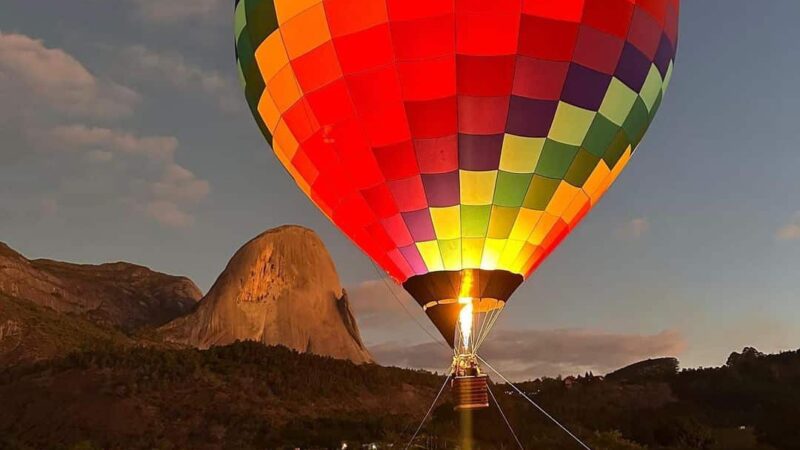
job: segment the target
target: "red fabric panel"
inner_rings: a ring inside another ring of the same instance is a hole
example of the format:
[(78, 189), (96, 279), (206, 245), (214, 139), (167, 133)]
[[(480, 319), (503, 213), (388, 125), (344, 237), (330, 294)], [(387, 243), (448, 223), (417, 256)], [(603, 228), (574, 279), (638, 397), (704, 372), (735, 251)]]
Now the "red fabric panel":
[(457, 86), (459, 95), (484, 96), (501, 96), (510, 94), (513, 83), (515, 56), (511, 55), (491, 56), (473, 56), (457, 55)]
[(454, 134), (458, 131), (457, 114), (458, 106), (457, 108), (456, 96), (426, 101), (406, 102), (405, 107), (410, 129), (414, 138), (435, 138)]
[(409, 141), (405, 141), (400, 143), (374, 149), (374, 154), (384, 176), (388, 180), (397, 180), (411, 177), (419, 173), (419, 169), (417, 165), (413, 144)]
[(533, 99), (550, 100), (555, 100), (559, 99), (561, 94), (569, 67), (568, 62), (542, 60), (523, 56), (519, 56), (517, 60), (516, 69), (516, 74), (513, 89), (513, 94)]
[(626, 38), (631, 17), (633, 12), (634, 6), (629, 0), (586, 0), (585, 3), (583, 22), (599, 30), (616, 36), (622, 39)]
[(458, 129), (461, 133), (482, 135), (485, 134), (496, 134), (504, 132), (506, 125), (506, 121), (509, 104), (510, 96), (494, 97), (483, 97), (459, 96), (458, 101)]

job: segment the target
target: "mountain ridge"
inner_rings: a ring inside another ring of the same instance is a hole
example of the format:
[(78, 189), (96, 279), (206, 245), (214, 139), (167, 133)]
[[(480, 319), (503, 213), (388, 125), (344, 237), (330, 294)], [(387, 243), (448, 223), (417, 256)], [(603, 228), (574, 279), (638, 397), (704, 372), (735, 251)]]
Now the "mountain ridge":
[(216, 345), (230, 344), (238, 340), (252, 340), (268, 345), (280, 344), (295, 350), (346, 359), (360, 363), (374, 360), (363, 343), (345, 291), (342, 287), (334, 264), (322, 241), (314, 231), (298, 225), (285, 225), (264, 232), (249, 241), (236, 251), (207, 294), (201, 299), (193, 312), (162, 326), (159, 330), (168, 341), (192, 346), (203, 349)]
[(187, 277), (170, 275), (154, 271), (144, 266), (123, 262), (116, 262), (100, 264), (80, 264), (44, 259), (28, 259), (4, 243), (0, 243), (0, 292), (8, 296), (26, 300), (62, 313), (79, 315), (99, 325), (116, 327), (128, 332), (147, 326), (159, 326), (192, 310), (202, 294), (198, 287)]

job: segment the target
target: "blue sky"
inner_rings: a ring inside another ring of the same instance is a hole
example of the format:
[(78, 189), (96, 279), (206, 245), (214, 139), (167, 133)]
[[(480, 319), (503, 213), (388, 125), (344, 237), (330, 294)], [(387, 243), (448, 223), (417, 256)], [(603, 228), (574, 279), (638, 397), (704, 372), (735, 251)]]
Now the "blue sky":
[[(165, 272), (188, 275), (206, 291), (239, 245), (267, 228), (291, 222), (317, 229), (333, 255), (345, 285), (349, 286), (367, 340), (384, 362), (431, 367), (436, 361), (417, 327), (388, 294), (370, 262), (304, 198), (268, 150), (246, 108), (236, 80), (229, 0), (73, 0), (69, 2), (5, 0), (0, 8), (0, 238), (27, 255), (83, 262), (132, 261)], [(800, 176), (800, 152), (797, 145), (800, 54), (799, 3), (794, 0), (686, 0), (683, 5), (677, 67), (666, 100), (632, 163), (601, 203), (515, 296), (496, 328), (506, 351), (486, 349), (520, 376), (593, 369), (601, 371), (643, 357), (677, 353), (684, 366), (721, 364), (729, 352), (751, 344), (766, 352), (800, 347)]]

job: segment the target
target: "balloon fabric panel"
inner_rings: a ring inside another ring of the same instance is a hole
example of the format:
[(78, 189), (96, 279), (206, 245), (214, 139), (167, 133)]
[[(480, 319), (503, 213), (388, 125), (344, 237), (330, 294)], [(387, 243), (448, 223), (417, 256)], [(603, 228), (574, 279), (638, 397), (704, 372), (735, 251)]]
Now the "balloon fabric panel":
[(239, 0), (236, 5), (236, 55), (247, 101), (259, 125), (284, 167), (313, 202), (377, 263), (399, 282), (434, 271), (501, 270), (527, 277), (596, 204), (628, 162), (657, 110), (672, 73), (677, 43), (678, 0), (383, 0)]

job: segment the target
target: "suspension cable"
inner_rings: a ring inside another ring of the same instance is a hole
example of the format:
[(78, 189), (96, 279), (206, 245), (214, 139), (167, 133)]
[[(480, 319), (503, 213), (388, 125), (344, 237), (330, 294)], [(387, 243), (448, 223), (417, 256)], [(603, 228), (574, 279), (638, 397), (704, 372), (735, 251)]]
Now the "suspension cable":
[(514, 384), (511, 382), (481, 357), (477, 356), (479, 360), (501, 378), (501, 379), (512, 387), (530, 403), (549, 419), (564, 431), (586, 450), (593, 450), (574, 434), (528, 396)]
[(478, 343), (476, 348), (482, 346), (483, 343), (489, 335), (495, 324), (500, 316), (500, 314), (504, 308), (500, 308), (500, 309), (492, 311), (492, 315), (488, 324), (484, 326), (486, 330), (482, 332), (482, 336)]
[(404, 448), (408, 450), (417, 436), (439, 399), (446, 386), (452, 375), (448, 374), (445, 380), (440, 389), (422, 420), (413, 435)]
[(521, 450), (525, 450), (522, 444), (518, 438), (514, 430), (506, 416), (503, 411), (500, 405), (491, 388), (487, 386), (487, 389), (499, 412), (501, 416), (505, 422), (511, 434)]
[(441, 340), (441, 338), (434, 336), (408, 309), (396, 293), (394, 288), (388, 281), (385, 275), (371, 259), (370, 261), (374, 269), (385, 286), (392, 296), (407, 314), (417, 325), (421, 329), (435, 342), (449, 350), (451, 348)]

